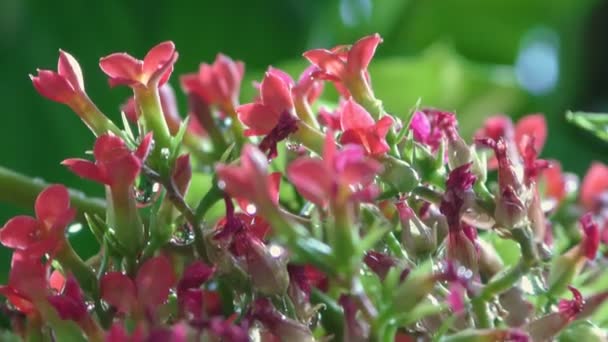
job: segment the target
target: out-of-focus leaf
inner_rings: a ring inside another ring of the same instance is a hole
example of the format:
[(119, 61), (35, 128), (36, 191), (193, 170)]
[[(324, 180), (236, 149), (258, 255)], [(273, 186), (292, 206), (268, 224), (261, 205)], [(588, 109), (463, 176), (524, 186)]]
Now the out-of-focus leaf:
[(566, 117), (568, 121), (592, 133), (599, 138), (603, 140), (608, 142), (608, 113), (598, 113), (576, 112), (570, 111), (566, 113)]

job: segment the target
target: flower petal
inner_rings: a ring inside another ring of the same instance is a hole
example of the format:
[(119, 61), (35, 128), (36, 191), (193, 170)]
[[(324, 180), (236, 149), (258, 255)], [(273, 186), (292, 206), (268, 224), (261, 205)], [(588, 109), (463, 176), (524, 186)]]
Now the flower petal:
[(150, 132), (145, 135), (137, 149), (133, 154), (143, 162), (151, 151), (153, 139), (152, 141), (152, 132)]
[(285, 111), (289, 111), (293, 106), (293, 102), (291, 94), (291, 89), (292, 85), (288, 83), (285, 79), (287, 75), (283, 72), (276, 69), (271, 69), (267, 71), (261, 85), (260, 91), (263, 104), (277, 113), (281, 113)]
[(600, 162), (593, 162), (583, 179), (580, 192), (580, 203), (588, 210), (593, 210), (599, 195), (608, 189), (608, 166)]
[(240, 121), (250, 128), (251, 132), (251, 135), (263, 135), (267, 134), (275, 127), (278, 122), (279, 116), (280, 113), (276, 113), (268, 106), (258, 103), (251, 103), (239, 106), (236, 110)]
[(337, 78), (342, 80), (345, 70), (346, 66), (343, 60), (339, 58), (336, 54), (328, 50), (324, 49), (315, 49), (307, 51), (302, 55), (325, 73), (329, 75)]
[(215, 271), (215, 268), (211, 267), (200, 261), (196, 261), (191, 264), (184, 270), (182, 278), (179, 282), (177, 286), (178, 295), (180, 291), (190, 289), (197, 289), (204, 283), (210, 279)]
[(131, 311), (136, 302), (136, 288), (132, 280), (125, 275), (119, 272), (109, 272), (100, 279), (100, 288), (101, 298), (103, 299), (111, 305), (117, 308), (120, 312), (127, 313)]
[(109, 180), (99, 169), (95, 164), (87, 160), (79, 159), (73, 158), (75, 159), (68, 159), (64, 160), (61, 164), (67, 167), (71, 171), (80, 177), (104, 184), (109, 184)]
[(324, 206), (331, 194), (331, 174), (322, 160), (303, 157), (296, 160), (289, 165), (287, 169), (287, 174), (289, 179), (294, 185), (301, 195), (308, 200), (320, 206)]
[(360, 128), (364, 128), (372, 126), (375, 124), (374, 120), (370, 114), (360, 105), (350, 98), (341, 106), (341, 112), (340, 119), (341, 125), (343, 130), (355, 129)]
[(59, 53), (60, 53), (57, 70), (59, 75), (63, 76), (71, 85), (75, 90), (79, 90), (83, 92), (85, 88), (83, 78), (82, 71), (79, 64), (72, 55), (60, 49)]
[(150, 308), (156, 308), (165, 302), (169, 294), (170, 289), (174, 285), (176, 281), (172, 266), (168, 259), (163, 256), (158, 256), (147, 261), (141, 266), (136, 277), (135, 281), (137, 289), (139, 302)]
[(165, 41), (153, 47), (146, 55), (143, 60), (143, 65), (142, 70), (144, 75), (150, 76), (159, 69), (164, 67), (166, 63), (172, 59), (175, 52), (175, 44), (171, 41)]
[(35, 237), (40, 229), (38, 221), (30, 216), (16, 216), (8, 221), (2, 229), (0, 229), (0, 243), (6, 247), (14, 249), (25, 249), (39, 240)]
[(75, 94), (74, 88), (70, 85), (66, 79), (53, 71), (45, 70), (38, 70), (38, 76), (29, 75), (35, 88), (41, 95), (53, 101), (65, 104), (67, 104), (74, 98)]
[(525, 116), (518, 121), (515, 126), (515, 139), (519, 147), (522, 141), (524, 136), (527, 135), (534, 138), (534, 146), (536, 150), (540, 153), (545, 143), (547, 136), (547, 124), (544, 115), (540, 114), (534, 114)]
[(69, 193), (66, 187), (57, 183), (56, 185), (52, 185), (43, 190), (38, 196), (35, 202), (35, 210), (37, 218), (41, 221), (44, 222), (47, 227), (51, 227), (56, 222), (58, 218), (66, 213), (70, 208), (70, 202)]
[(123, 84), (128, 85), (139, 83), (142, 75), (143, 62), (125, 53), (115, 53), (108, 56), (101, 58), (99, 64), (100, 67), (105, 74), (110, 77), (110, 85), (114, 86)]
[(382, 39), (378, 33), (372, 35), (364, 37), (359, 40), (353, 45), (348, 53), (348, 59), (347, 66), (349, 73), (358, 73), (362, 72), (366, 70), (371, 60), (375, 53), (377, 47), (382, 41)]

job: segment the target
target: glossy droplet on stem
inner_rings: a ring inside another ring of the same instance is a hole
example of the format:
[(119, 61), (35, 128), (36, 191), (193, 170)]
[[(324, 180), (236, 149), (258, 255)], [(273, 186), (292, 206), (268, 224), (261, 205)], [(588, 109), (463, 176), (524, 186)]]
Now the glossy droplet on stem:
[(142, 208), (150, 206), (153, 203), (159, 198), (161, 191), (161, 186), (159, 183), (150, 181), (145, 177), (141, 176), (136, 183), (134, 189), (135, 193), (135, 197), (137, 204), (138, 208)]
[(183, 246), (191, 244), (194, 240), (194, 231), (190, 223), (187, 222), (180, 225), (175, 231), (170, 241), (173, 245)]

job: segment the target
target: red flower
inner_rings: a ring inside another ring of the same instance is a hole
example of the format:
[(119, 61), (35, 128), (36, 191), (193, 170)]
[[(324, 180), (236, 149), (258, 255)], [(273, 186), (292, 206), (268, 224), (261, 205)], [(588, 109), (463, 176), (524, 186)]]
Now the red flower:
[(371, 250), (366, 253), (363, 261), (370, 269), (380, 277), (383, 281), (391, 267), (397, 266), (397, 260), (389, 255)]
[(565, 176), (562, 171), (561, 165), (559, 161), (553, 160), (549, 160), (549, 167), (542, 171), (541, 178), (544, 182), (544, 190), (545, 196), (555, 199), (559, 203), (567, 195), (566, 180)]
[(264, 325), (265, 328), (280, 341), (312, 341), (313, 339), (311, 331), (309, 330), (307, 326), (295, 320), (289, 318), (280, 313), (277, 309), (273, 307), (269, 299), (265, 298), (259, 298), (252, 305), (250, 316)]
[(0, 231), (0, 242), (5, 246), (16, 250), (23, 251), (33, 257), (39, 257), (47, 253), (52, 255), (60, 248), (64, 238), (64, 232), (66, 227), (74, 218), (76, 213), (75, 209), (71, 208), (68, 190), (62, 185), (53, 185), (48, 187), (38, 195), (35, 205), (36, 218), (28, 216), (18, 216), (8, 221)]
[(222, 54), (218, 54), (213, 64), (201, 63), (198, 73), (192, 73), (181, 76), (180, 81), (185, 92), (191, 94), (195, 94), (203, 99), (205, 103), (212, 105), (216, 105), (222, 108), (233, 105), (238, 102), (238, 99), (245, 68), (243, 62), (233, 60), (229, 57)]
[(292, 85), (276, 69), (270, 69), (266, 73), (264, 78), (260, 86), (260, 98), (258, 101), (240, 106), (236, 109), (240, 120), (249, 127), (244, 133), (249, 136), (264, 135), (269, 133), (277, 124), (283, 111), (293, 115), (293, 109), (294, 105), (291, 90)]
[(592, 213), (587, 213), (581, 217), (580, 222), (584, 235), (582, 240), (579, 245), (582, 253), (584, 254), (587, 259), (592, 260), (594, 259), (597, 253), (599, 247), (600, 239), (600, 232), (598, 224), (593, 221)]
[(118, 186), (120, 187), (132, 185), (140, 171), (142, 163), (151, 149), (152, 136), (149, 132), (143, 139), (138, 149), (134, 152), (130, 151), (122, 139), (116, 136), (107, 134), (99, 137), (96, 141), (93, 152), (96, 162), (94, 163), (87, 160), (79, 159), (66, 159), (61, 163), (79, 176), (91, 180), (108, 185), (111, 187)]
[(430, 147), (431, 151), (436, 151), (440, 146), (445, 136), (451, 141), (458, 139), (457, 126), (457, 121), (455, 115), (452, 113), (444, 111), (432, 109), (423, 109), (425, 110), (414, 112), (409, 128), (413, 133), (414, 139), (419, 142)]
[(446, 190), (440, 205), (440, 212), (446, 216), (449, 229), (448, 236), (447, 251), (449, 260), (455, 260), (466, 267), (476, 272), (478, 268), (478, 253), (475, 243), (476, 233), (475, 228), (464, 225), (461, 220), (463, 214), (469, 208), (474, 197), (472, 187), (477, 178), (470, 172), (471, 163), (459, 167), (451, 171), (446, 182)]
[(350, 295), (346, 295), (342, 294), (338, 301), (343, 308), (344, 314), (345, 336), (345, 341), (364, 341), (369, 339), (369, 326), (357, 318), (357, 314), (360, 309), (354, 296)]
[(212, 277), (215, 271), (215, 268), (210, 267), (200, 261), (196, 261), (188, 266), (184, 271), (182, 278), (177, 285), (177, 291), (178, 303), (183, 314), (187, 314), (193, 318), (198, 319), (202, 318), (204, 312), (209, 316), (219, 315), (221, 311), (221, 304), (219, 299), (219, 295), (215, 292), (200, 289), (200, 287)]
[(573, 300), (560, 300), (559, 305), (558, 303), (559, 312), (562, 316), (568, 320), (574, 320), (578, 314), (582, 311), (585, 301), (580, 291), (572, 286), (568, 286), (568, 288), (571, 292), (573, 296)]
[(66, 320), (72, 320), (78, 322), (88, 319), (87, 306), (84, 299), (84, 295), (82, 290), (74, 277), (70, 276), (66, 281), (61, 294), (52, 295), (47, 297), (47, 299), (52, 306), (56, 309), (61, 319)]
[(298, 123), (299, 119), (294, 115), (294, 101), (292, 96), (293, 80), (283, 72), (276, 69), (270, 68), (266, 73), (263, 81), (260, 86), (260, 97), (256, 102), (247, 104), (240, 106), (236, 109), (240, 120), (249, 128), (245, 131), (245, 135), (249, 136), (266, 135), (260, 146), (261, 151), (268, 152), (270, 158), (276, 157), (276, 145), (298, 129)]
[[(526, 155), (526, 139), (532, 139), (534, 150), (540, 153), (545, 143), (547, 136), (547, 125), (543, 114), (533, 114), (522, 117), (514, 126), (509, 116), (499, 115), (486, 119), (484, 126), (475, 133), (476, 140), (481, 140), (489, 138), (492, 140), (497, 141), (501, 139), (506, 142), (509, 147), (514, 149), (508, 152), (511, 159), (517, 158), (516, 151), (521, 155)], [(488, 161), (488, 168), (494, 169), (499, 165), (496, 156)]]
[(30, 75), (33, 85), (39, 93), (50, 100), (69, 105), (75, 101), (82, 97), (86, 97), (82, 73), (80, 66), (73, 56), (64, 51), (60, 50), (58, 63), (57, 72), (46, 70), (38, 70), (38, 75), (34, 76)]
[[(287, 169), (288, 177), (295, 186), (300, 194), (310, 201), (320, 206), (326, 206), (330, 200), (352, 198), (361, 195), (369, 195), (373, 196), (373, 192), (369, 192), (370, 184), (376, 175), (381, 171), (382, 167), (377, 161), (367, 158), (362, 148), (356, 145), (346, 145), (341, 151), (337, 151), (332, 132), (327, 132), (322, 159), (306, 157), (299, 158), (290, 164)], [(360, 186), (357, 191), (351, 189), (356, 186)]]
[(579, 199), (582, 206), (587, 210), (594, 210), (598, 209), (599, 200), (601, 195), (608, 190), (608, 166), (600, 162), (593, 162), (583, 179), (580, 191), (580, 197)]
[(119, 311), (127, 313), (139, 306), (144, 309), (155, 312), (158, 306), (162, 305), (166, 301), (170, 291), (176, 281), (172, 266), (167, 258), (163, 256), (159, 256), (148, 260), (140, 267), (134, 281), (127, 276), (119, 272), (110, 272), (103, 276), (101, 280), (101, 297), (112, 306), (116, 307)]
[[(159, 88), (160, 101), (164, 117), (170, 132), (173, 136), (178, 132), (181, 124), (181, 120), (177, 106), (174, 89), (167, 83)], [(134, 97), (130, 97), (121, 107), (121, 110), (131, 122), (135, 123), (138, 121), (140, 114)]]
[(304, 53), (304, 57), (308, 59), (311, 63), (320, 69), (320, 73), (316, 76), (333, 81), (337, 88), (344, 97), (349, 97), (348, 84), (355, 80), (365, 80), (367, 77), (367, 69), (378, 45), (382, 42), (382, 38), (378, 34), (374, 34), (362, 38), (356, 42), (351, 47), (343, 46), (339, 46), (330, 50), (324, 49), (318, 49), (310, 50)]
[(273, 205), (274, 201), (272, 176), (268, 175), (268, 162), (266, 157), (259, 149), (254, 146), (248, 144), (243, 147), (240, 160), (241, 166), (234, 165), (218, 164), (216, 170), (218, 176), (220, 188), (226, 192), (232, 197), (238, 198), (242, 198), (258, 206)]
[(9, 274), (8, 285), (0, 285), (0, 294), (4, 295), (15, 308), (26, 315), (36, 312), (35, 302), (44, 298), (46, 293), (46, 289), (48, 269), (47, 265), (41, 263), (39, 257), (35, 257), (26, 252), (20, 251), (15, 251), (12, 256), (11, 269)]
[(167, 41), (155, 46), (147, 53), (143, 60), (139, 60), (126, 53), (115, 53), (100, 59), (99, 65), (102, 70), (109, 78), (110, 86), (126, 85), (133, 87), (142, 87), (147, 88), (155, 86), (159, 87), (165, 84), (168, 80), (173, 70), (173, 66), (178, 56), (173, 42)]
[(372, 117), (365, 109), (351, 98), (342, 104), (340, 111), (340, 122), (343, 133), (339, 141), (343, 144), (356, 144), (362, 146), (368, 154), (375, 156), (385, 154), (390, 148), (386, 141), (386, 136), (390, 129), (393, 123), (393, 119), (389, 116), (384, 116), (376, 123)]

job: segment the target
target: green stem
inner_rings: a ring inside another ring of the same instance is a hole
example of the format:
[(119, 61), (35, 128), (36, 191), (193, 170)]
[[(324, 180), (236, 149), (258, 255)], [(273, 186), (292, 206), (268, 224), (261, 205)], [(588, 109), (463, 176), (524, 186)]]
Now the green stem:
[(484, 329), (493, 328), (493, 323), (490, 317), (488, 303), (484, 301), (479, 300), (475, 301), (475, 299), (472, 303), (473, 310), (475, 314), (476, 320), (476, 324), (477, 328)]
[(103, 114), (93, 102), (84, 94), (84, 97), (80, 97), (69, 104), (73, 111), (77, 113), (90, 130), (94, 133), (95, 136), (99, 136), (111, 132), (125, 140), (125, 135), (107, 116)]
[(321, 322), (326, 331), (331, 332), (334, 336), (334, 341), (342, 341), (344, 334), (343, 330), (344, 320), (343, 312), (339, 305), (330, 297), (316, 288), (313, 288), (311, 292), (311, 304), (322, 304), (326, 307), (321, 316)]
[(171, 144), (171, 135), (167, 124), (163, 114), (158, 88), (154, 86), (150, 88), (135, 88), (134, 92), (136, 101), (141, 109), (146, 127), (148, 131), (152, 131), (154, 135), (154, 139), (157, 145), (155, 147), (155, 151), (159, 151), (164, 148), (170, 148)]
[[(43, 191), (50, 184), (38, 178), (31, 178), (0, 166), (0, 202), (10, 203), (24, 209), (31, 210), (39, 193)], [(78, 220), (85, 223), (84, 213), (96, 214), (101, 217), (105, 216), (106, 207), (106, 203), (103, 199), (87, 197), (85, 194), (77, 190), (69, 189), (71, 205), (78, 210)]]

